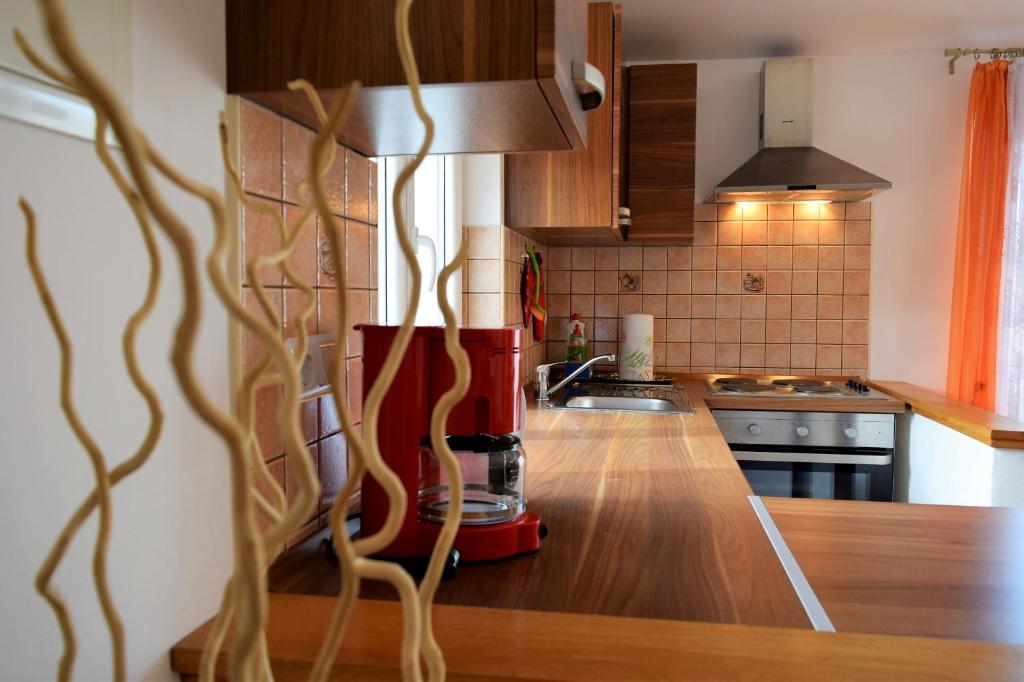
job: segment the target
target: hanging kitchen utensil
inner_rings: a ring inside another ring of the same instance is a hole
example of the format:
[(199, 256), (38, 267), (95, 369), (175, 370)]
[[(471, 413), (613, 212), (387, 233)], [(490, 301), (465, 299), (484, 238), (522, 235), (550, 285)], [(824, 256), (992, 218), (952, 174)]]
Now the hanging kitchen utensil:
[(531, 259), (534, 269), (536, 283), (535, 288), (535, 304), (533, 310), (533, 337), (535, 341), (543, 341), (545, 328), (546, 316), (546, 290), (542, 265), (542, 257), (540, 253), (531, 248)]

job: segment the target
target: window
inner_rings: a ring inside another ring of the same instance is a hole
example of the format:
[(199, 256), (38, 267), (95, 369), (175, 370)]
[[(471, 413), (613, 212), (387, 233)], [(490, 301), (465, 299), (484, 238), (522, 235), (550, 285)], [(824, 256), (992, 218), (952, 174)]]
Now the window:
[[(431, 155), (426, 157), (399, 199), (404, 207), (407, 227), (411, 232), (422, 277), (420, 297), (416, 311), (416, 325), (443, 325), (443, 319), (436, 297), (437, 276), (446, 263), (453, 258), (461, 243), (461, 221), (459, 196), (461, 160), (454, 156)], [(411, 303), (411, 276), (399, 244), (391, 202), (395, 183), (401, 170), (411, 163), (411, 157), (388, 157), (378, 164), (380, 220), (379, 272), (385, 274), (380, 283), (380, 300), (381, 320), (386, 324), (399, 324)], [(461, 319), (461, 273), (457, 273), (448, 283), (448, 298), (456, 312), (457, 319)]]

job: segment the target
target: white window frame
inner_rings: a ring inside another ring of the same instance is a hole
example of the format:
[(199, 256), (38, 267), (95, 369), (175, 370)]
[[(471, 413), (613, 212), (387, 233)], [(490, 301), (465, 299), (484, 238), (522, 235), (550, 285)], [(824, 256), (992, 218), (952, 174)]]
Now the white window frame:
[[(378, 203), (379, 209), (378, 272), (382, 274), (379, 283), (379, 307), (381, 324), (395, 325), (400, 324), (410, 304), (411, 292), (411, 272), (401, 252), (392, 206), (394, 186), (401, 171), (412, 161), (412, 157), (385, 157), (378, 161)], [(443, 178), (438, 205), (440, 213), (439, 221), (444, 233), (441, 243), (436, 244), (436, 273), (423, 273), (420, 296), (422, 301), (427, 298), (436, 300), (435, 280), (441, 269), (455, 256), (461, 243), (462, 231), (461, 208), (461, 157), (447, 155), (443, 157)], [(463, 271), (459, 271), (448, 282), (448, 298), (456, 313), (456, 319), (461, 321)], [(414, 230), (415, 182), (408, 182), (401, 199), (408, 229)], [(417, 320), (417, 324), (444, 324), (438, 309), (435, 319), (425, 321)]]

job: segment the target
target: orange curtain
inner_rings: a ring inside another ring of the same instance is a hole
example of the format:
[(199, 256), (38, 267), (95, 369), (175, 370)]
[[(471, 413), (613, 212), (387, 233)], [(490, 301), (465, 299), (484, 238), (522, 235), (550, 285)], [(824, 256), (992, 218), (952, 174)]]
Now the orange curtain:
[(1005, 203), (1009, 157), (1007, 91), (1009, 62), (1000, 60), (977, 65), (972, 77), (969, 101), (959, 210), (947, 378), (947, 396), (989, 409), (994, 409), (1001, 264)]

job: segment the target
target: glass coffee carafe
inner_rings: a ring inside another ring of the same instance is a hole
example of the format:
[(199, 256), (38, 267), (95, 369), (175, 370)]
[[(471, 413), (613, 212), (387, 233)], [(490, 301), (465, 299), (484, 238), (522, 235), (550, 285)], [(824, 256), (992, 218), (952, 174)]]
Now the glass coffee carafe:
[[(463, 478), (463, 504), (462, 525), (485, 525), (511, 521), (525, 512), (526, 500), (524, 489), (525, 467), (525, 453), (519, 438), (511, 434), (496, 436), (487, 433), (468, 436), (447, 436), (446, 442), (458, 461)], [(424, 437), (420, 445), (420, 482), (418, 500), (418, 512), (421, 519), (442, 524), (446, 518), (450, 501), (450, 491), (448, 478), (428, 439)]]

